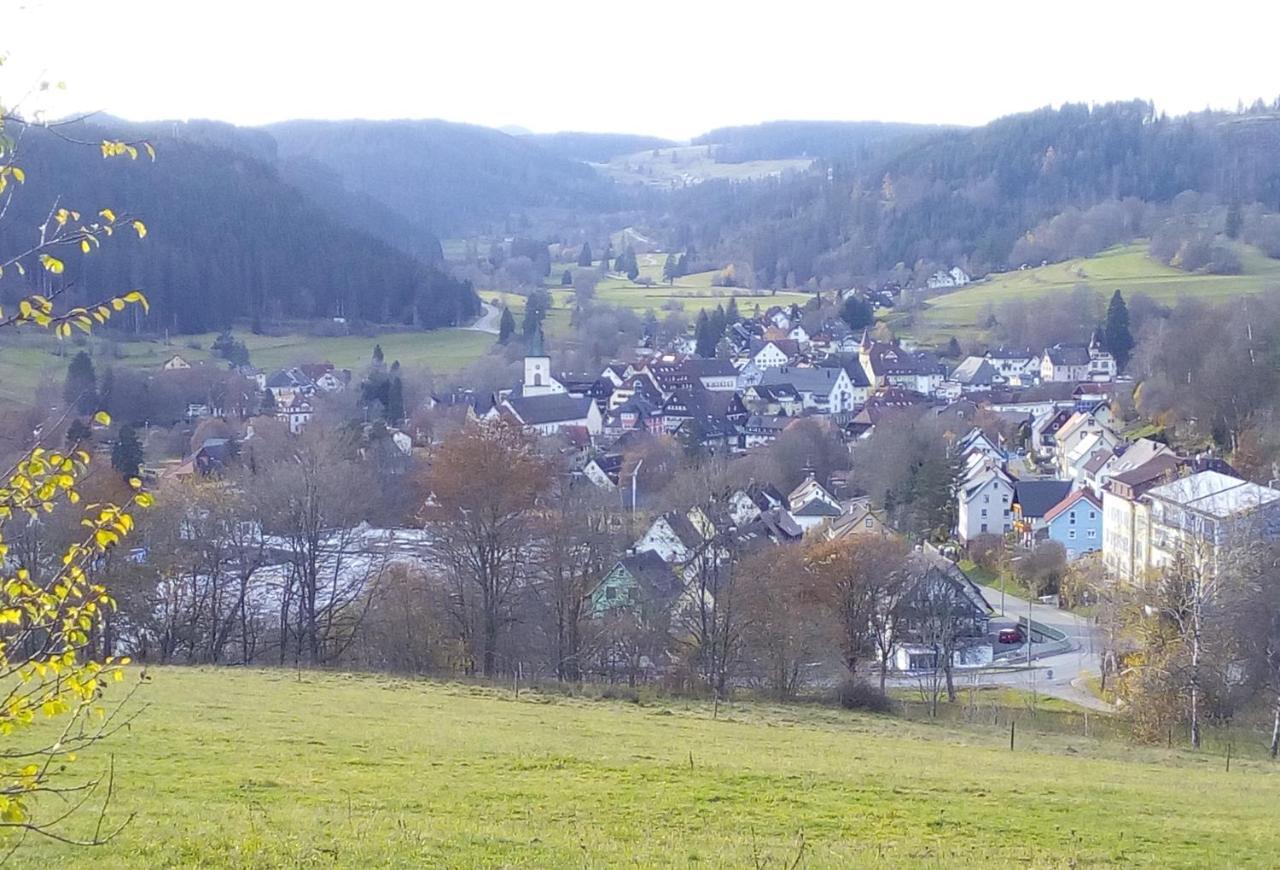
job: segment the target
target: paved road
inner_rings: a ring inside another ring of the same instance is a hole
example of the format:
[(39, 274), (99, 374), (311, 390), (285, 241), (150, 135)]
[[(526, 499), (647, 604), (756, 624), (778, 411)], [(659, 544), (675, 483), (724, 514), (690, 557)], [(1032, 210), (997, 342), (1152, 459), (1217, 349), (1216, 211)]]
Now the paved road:
[(472, 325), (463, 328), (498, 335), (501, 311), (498, 307), (483, 301), (484, 312)]
[(997, 613), (992, 624), (1010, 624), (1019, 617), (1027, 617), (1029, 607), (1031, 619), (1063, 632), (1071, 642), (1072, 648), (1065, 652), (1034, 659), (1030, 668), (1023, 666), (1015, 670), (984, 672), (979, 679), (982, 684), (1005, 685), (1039, 692), (1066, 700), (1091, 709), (1109, 711), (1111, 707), (1078, 684), (1084, 678), (1100, 674), (1099, 642), (1098, 631), (1092, 622), (1069, 611), (1005, 594), (1004, 601), (1005, 614), (1001, 616), (1001, 593), (998, 589), (983, 586), (981, 591)]

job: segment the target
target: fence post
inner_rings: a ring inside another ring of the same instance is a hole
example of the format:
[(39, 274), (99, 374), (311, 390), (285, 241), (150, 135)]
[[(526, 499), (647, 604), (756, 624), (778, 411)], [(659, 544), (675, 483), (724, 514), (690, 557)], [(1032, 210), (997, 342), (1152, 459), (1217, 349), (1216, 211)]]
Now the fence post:
[(1226, 759), (1226, 772), (1229, 773), (1230, 771), (1231, 756), (1232, 750), (1232, 744), (1229, 742), (1227, 746)]
[(1009, 747), (1012, 752), (1014, 750), (1015, 734), (1016, 720), (1012, 719), (1010, 721), (1010, 728)]

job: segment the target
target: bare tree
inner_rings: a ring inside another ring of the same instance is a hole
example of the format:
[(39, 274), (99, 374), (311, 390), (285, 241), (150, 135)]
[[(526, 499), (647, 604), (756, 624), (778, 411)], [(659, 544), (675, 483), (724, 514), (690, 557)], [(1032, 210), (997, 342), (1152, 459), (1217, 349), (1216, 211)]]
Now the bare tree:
[[(425, 517), (442, 567), (454, 575), (454, 612), (463, 638), (480, 657), (482, 674), (490, 676), (497, 674), (499, 634), (516, 617), (511, 610), (517, 594), (533, 581), (534, 566), (529, 558), (540, 531), (536, 509), (552, 478), (549, 464), (537, 451), (534, 440), (512, 423), (472, 423), (447, 438), (436, 453), (426, 479), (429, 502)], [(475, 649), (473, 627), (478, 624), (479, 649)]]

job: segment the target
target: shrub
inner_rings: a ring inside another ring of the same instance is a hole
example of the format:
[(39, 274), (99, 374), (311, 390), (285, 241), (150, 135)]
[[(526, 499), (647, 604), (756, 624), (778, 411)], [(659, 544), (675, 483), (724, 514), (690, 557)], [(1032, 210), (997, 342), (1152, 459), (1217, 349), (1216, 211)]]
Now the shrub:
[(859, 710), (877, 713), (887, 713), (891, 711), (891, 702), (887, 695), (877, 687), (863, 680), (851, 677), (845, 680), (838, 689), (837, 699), (842, 708), (852, 710)]

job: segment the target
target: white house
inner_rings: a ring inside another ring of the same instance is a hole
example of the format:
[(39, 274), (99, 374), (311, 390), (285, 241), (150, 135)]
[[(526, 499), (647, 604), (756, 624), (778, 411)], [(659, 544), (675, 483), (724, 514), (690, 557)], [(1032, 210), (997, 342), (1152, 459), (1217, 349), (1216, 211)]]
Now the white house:
[(811, 475), (788, 495), (789, 513), (799, 527), (806, 532), (842, 515), (844, 510), (839, 501)]
[(1013, 481), (1000, 469), (987, 466), (960, 486), (957, 531), (959, 539), (967, 543), (983, 535), (1003, 535), (1013, 530), (1012, 503), (1014, 492)]
[(985, 357), (1003, 382), (1013, 386), (1029, 386), (1035, 383), (1039, 378), (1041, 358), (1028, 349), (1006, 348), (1001, 347), (987, 351)]
[(1060, 343), (1045, 349), (1040, 359), (1040, 380), (1046, 383), (1073, 383), (1090, 380), (1091, 360), (1089, 348), (1075, 345), (1064, 345)]
[(779, 368), (788, 364), (790, 360), (787, 354), (773, 341), (767, 341), (749, 359), (750, 364), (761, 371), (773, 368)]
[(190, 364), (180, 355), (176, 354), (172, 356), (161, 366), (164, 371), (191, 369)]
[(867, 400), (867, 387), (855, 388), (845, 369), (838, 367), (784, 367), (763, 371), (759, 386), (766, 387), (785, 384), (792, 385), (800, 397), (804, 408), (812, 409), (827, 413), (841, 413), (853, 410)]
[(541, 330), (533, 338), (529, 352), (524, 359), (524, 378), (521, 388), (521, 395), (527, 397), (542, 396), (567, 393), (566, 388), (551, 375), (551, 359), (544, 351)]
[(931, 289), (944, 289), (965, 286), (971, 282), (970, 276), (962, 269), (958, 267), (953, 267), (949, 270), (940, 270), (929, 277), (926, 282), (926, 288)]

